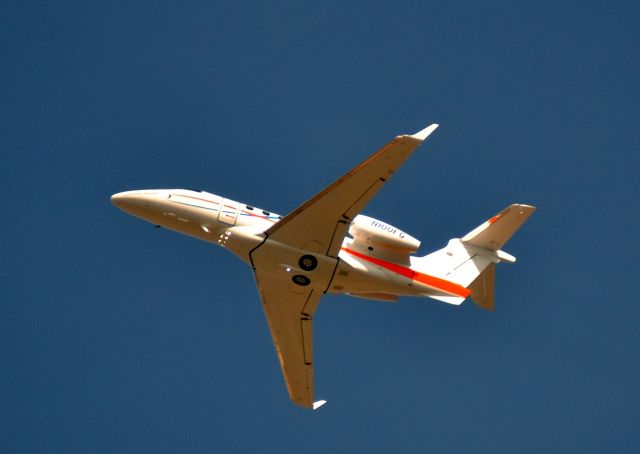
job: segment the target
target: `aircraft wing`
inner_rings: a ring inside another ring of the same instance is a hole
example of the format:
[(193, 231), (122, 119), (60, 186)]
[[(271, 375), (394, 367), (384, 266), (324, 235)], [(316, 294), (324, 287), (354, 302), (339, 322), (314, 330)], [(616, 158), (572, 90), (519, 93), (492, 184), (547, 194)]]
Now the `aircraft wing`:
[(439, 125), (433, 124), (413, 135), (402, 135), (397, 137), (332, 184), (304, 203), (266, 231), (269, 239), (282, 242), (293, 247), (330, 256), (337, 257), (344, 238), (353, 219), (377, 193), (383, 185), (414, 151)]
[(306, 287), (301, 287), (289, 282), (274, 278), (256, 269), (255, 278), (262, 299), (263, 307), (290, 396), (293, 402), (304, 407), (316, 408), (325, 402), (321, 401), (314, 404), (313, 399), (314, 391), (313, 360), (312, 318), (323, 292)]

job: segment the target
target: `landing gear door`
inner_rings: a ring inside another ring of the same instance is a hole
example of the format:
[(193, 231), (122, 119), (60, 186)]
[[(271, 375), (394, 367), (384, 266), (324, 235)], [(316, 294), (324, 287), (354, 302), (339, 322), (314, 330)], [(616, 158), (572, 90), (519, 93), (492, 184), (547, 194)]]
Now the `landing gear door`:
[(218, 221), (230, 225), (235, 225), (238, 216), (239, 208), (239, 203), (228, 199), (223, 199), (220, 206), (220, 210), (218, 216)]

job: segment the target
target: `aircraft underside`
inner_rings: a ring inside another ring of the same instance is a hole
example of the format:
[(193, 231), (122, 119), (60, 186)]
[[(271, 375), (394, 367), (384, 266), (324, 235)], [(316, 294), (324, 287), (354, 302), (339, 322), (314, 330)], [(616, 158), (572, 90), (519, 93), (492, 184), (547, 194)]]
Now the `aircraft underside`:
[(356, 297), (393, 302), (401, 295), (429, 297), (450, 304), (459, 305), (469, 296), (482, 308), (493, 310), (494, 271), (496, 263), (516, 261), (514, 257), (502, 251), (502, 246), (536, 209), (528, 205), (511, 205), (461, 238), (453, 238), (444, 248), (424, 256), (416, 256), (420, 241), (390, 224), (359, 214), (366, 205), (412, 153), (438, 126), (432, 125), (415, 134), (398, 136), (366, 160), (285, 217), (206, 192), (181, 189), (127, 191), (112, 195), (112, 202), (126, 212), (149, 222), (225, 248), (252, 267), (266, 317), (290, 397), (298, 405), (315, 409), (326, 401), (314, 401), (313, 352), (313, 317), (322, 296), (327, 293), (345, 293)]

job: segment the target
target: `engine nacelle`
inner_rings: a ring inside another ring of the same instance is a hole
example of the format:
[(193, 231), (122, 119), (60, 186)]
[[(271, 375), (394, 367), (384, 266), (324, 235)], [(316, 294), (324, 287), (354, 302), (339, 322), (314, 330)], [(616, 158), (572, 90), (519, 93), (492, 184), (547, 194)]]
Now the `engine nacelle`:
[(412, 253), (417, 251), (421, 243), (420, 241), (395, 227), (370, 217), (358, 214), (351, 224), (349, 230), (349, 234), (354, 238), (354, 242), (360, 245), (364, 245), (374, 247), (382, 247), (394, 250), (400, 252)]

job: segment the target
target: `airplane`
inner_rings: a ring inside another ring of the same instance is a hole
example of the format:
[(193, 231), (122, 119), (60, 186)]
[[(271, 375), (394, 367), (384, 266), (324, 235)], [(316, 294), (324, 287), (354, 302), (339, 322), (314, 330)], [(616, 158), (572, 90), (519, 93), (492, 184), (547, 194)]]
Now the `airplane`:
[(120, 192), (111, 196), (111, 202), (123, 211), (154, 224), (228, 249), (252, 268), (272, 338), (291, 401), (302, 407), (318, 409), (326, 400), (314, 401), (313, 317), (323, 294), (345, 294), (366, 299), (394, 302), (401, 296), (427, 297), (457, 306), (469, 297), (481, 308), (494, 310), (495, 265), (502, 262), (513, 263), (515, 258), (501, 248), (537, 208), (524, 204), (512, 204), (461, 238), (452, 238), (444, 248), (424, 256), (416, 256), (421, 241), (396, 227), (359, 213), (409, 157), (437, 128), (439, 124), (433, 124), (412, 135), (399, 135), (350, 171), (284, 217), (272, 212), (203, 191), (184, 189), (157, 189)]

